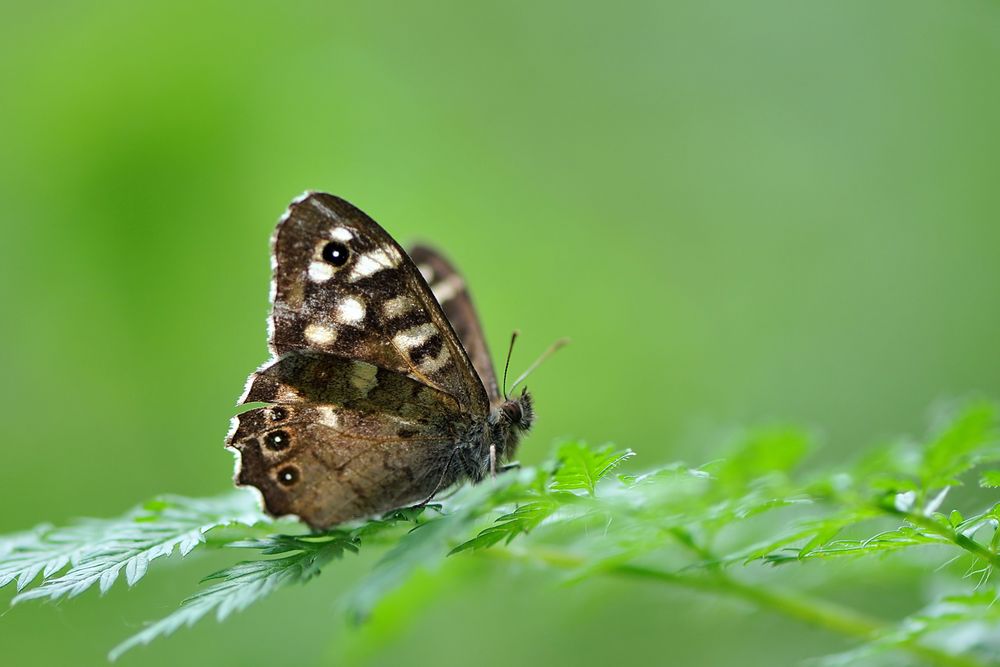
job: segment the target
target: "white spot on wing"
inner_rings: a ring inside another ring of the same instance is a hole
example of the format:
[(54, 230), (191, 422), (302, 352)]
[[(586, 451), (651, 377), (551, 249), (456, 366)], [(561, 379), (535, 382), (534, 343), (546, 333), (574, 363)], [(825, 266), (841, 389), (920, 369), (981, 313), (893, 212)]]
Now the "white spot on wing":
[(404, 315), (412, 310), (416, 307), (416, 302), (408, 296), (404, 295), (400, 295), (386, 301), (382, 305), (383, 314), (386, 319), (393, 319)]
[(329, 234), (331, 238), (344, 242), (350, 241), (355, 237), (351, 230), (345, 227), (336, 227), (331, 229)]
[[(393, 338), (393, 342), (396, 346), (410, 351), (422, 345), (432, 338), (441, 334), (438, 329), (433, 323), (424, 323), (399, 332)], [(450, 352), (443, 344), (436, 357), (425, 358), (417, 365), (423, 373), (430, 374), (435, 373), (448, 363), (450, 356)]]
[(368, 253), (362, 254), (356, 259), (350, 278), (352, 282), (374, 274), (382, 270), (393, 268), (399, 265), (399, 258), (398, 253), (390, 253), (384, 248), (379, 248)]
[(343, 299), (338, 306), (336, 316), (339, 321), (346, 324), (353, 324), (359, 322), (364, 319), (366, 310), (363, 302), (359, 297), (348, 296)]
[(447, 363), (450, 358), (450, 354), (446, 346), (442, 346), (437, 357), (431, 357), (424, 360), (418, 365), (421, 371), (427, 374), (432, 374), (439, 370)]
[(431, 286), (432, 292), (439, 303), (442, 304), (456, 296), (464, 287), (464, 283), (460, 277), (456, 274), (452, 274), (443, 281)]
[(387, 267), (382, 266), (371, 254), (364, 254), (359, 256), (355, 262), (350, 279), (352, 282), (364, 277), (369, 276)]
[(304, 335), (308, 342), (317, 345), (326, 345), (336, 340), (337, 334), (336, 330), (328, 326), (317, 324), (309, 324), (304, 331)]
[(339, 427), (340, 423), (339, 417), (336, 412), (335, 408), (328, 406), (317, 406), (317, 411), (319, 416), (319, 420), (322, 424), (335, 429)]
[(426, 264), (418, 264), (417, 268), (421, 275), (428, 284), (433, 280), (435, 273), (433, 269), (430, 265)]
[(309, 265), (308, 272), (309, 279), (314, 282), (324, 282), (328, 280), (333, 276), (334, 268), (325, 262), (315, 261)]
[(431, 323), (424, 323), (399, 332), (393, 338), (393, 342), (399, 347), (409, 350), (417, 347), (421, 345), (433, 336), (439, 333), (437, 327)]

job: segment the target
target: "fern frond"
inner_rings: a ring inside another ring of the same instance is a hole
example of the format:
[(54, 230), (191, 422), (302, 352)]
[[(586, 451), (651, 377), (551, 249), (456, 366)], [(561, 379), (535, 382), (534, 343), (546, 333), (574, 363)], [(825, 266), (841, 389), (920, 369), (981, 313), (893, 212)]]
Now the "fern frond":
[[(132, 586), (145, 575), (151, 562), (177, 551), (183, 556), (205, 541), (205, 533), (217, 527), (233, 524), (253, 525), (268, 520), (257, 507), (257, 501), (251, 493), (240, 491), (217, 498), (196, 500), (171, 496), (161, 497), (112, 520), (82, 520), (66, 528), (42, 527), (4, 546), (8, 553), (0, 561), (0, 587), (15, 581), (19, 593), (14, 599), (14, 603), (32, 599), (75, 597), (97, 584), (102, 594), (107, 592), (124, 571), (127, 586)], [(37, 587), (25, 590), (40, 574), (42, 581)]]
[(353, 592), (347, 600), (348, 613), (356, 621), (364, 620), (384, 597), (401, 586), (416, 570), (433, 569), (441, 564), (453, 545), (467, 534), (474, 521), (493, 506), (510, 488), (530, 483), (534, 476), (534, 470), (524, 470), (510, 473), (476, 486), (464, 487), (439, 510), (439, 516), (419, 524), (400, 538), (394, 547), (377, 563), (372, 572)]
[(580, 442), (570, 441), (562, 444), (557, 450), (558, 468), (552, 483), (553, 489), (564, 491), (584, 490), (589, 496), (594, 496), (597, 483), (613, 470), (635, 454), (630, 450), (615, 451), (610, 445), (595, 450)]
[(920, 476), (923, 487), (929, 490), (959, 484), (957, 477), (981, 462), (995, 460), (996, 452), (990, 452), (990, 445), (996, 445), (1000, 436), (997, 429), (998, 412), (996, 406), (989, 402), (981, 401), (963, 407), (954, 414), (944, 416), (945, 424), (924, 450), (920, 471)]
[(221, 622), (234, 612), (241, 611), (283, 586), (304, 582), (317, 575), (325, 564), (349, 551), (357, 551), (357, 537), (350, 531), (332, 531), (320, 536), (303, 538), (281, 535), (259, 540), (240, 541), (229, 546), (259, 549), (263, 555), (282, 555), (278, 558), (243, 562), (208, 576), (203, 581), (215, 583), (183, 601), (179, 609), (166, 617), (151, 624), (143, 630), (117, 646), (109, 653), (109, 659), (113, 661), (132, 648), (150, 643), (155, 638), (171, 634), (181, 627), (190, 626), (207, 615), (214, 613), (217, 620)]

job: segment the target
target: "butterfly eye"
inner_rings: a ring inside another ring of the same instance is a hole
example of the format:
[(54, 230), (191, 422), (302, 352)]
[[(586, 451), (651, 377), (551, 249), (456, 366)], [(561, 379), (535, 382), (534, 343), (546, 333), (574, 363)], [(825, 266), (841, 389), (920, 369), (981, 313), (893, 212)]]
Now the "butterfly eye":
[(270, 449), (274, 451), (279, 451), (288, 447), (290, 443), (290, 436), (285, 430), (278, 430), (268, 433), (264, 438), (265, 445)]
[(280, 483), (286, 486), (290, 486), (296, 483), (299, 478), (299, 473), (296, 467), (291, 466), (287, 466), (278, 472), (277, 478)]
[(339, 267), (343, 266), (347, 262), (349, 255), (349, 250), (345, 244), (337, 241), (333, 241), (326, 244), (321, 251), (321, 255), (324, 260), (334, 266)]
[(515, 401), (509, 401), (502, 406), (502, 410), (510, 423), (519, 423), (522, 418), (522, 411), (520, 405)]

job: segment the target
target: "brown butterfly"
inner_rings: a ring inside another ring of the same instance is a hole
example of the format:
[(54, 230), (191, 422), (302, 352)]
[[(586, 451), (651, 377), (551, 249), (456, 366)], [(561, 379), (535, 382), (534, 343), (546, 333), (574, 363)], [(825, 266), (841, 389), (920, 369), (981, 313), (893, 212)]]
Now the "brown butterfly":
[(461, 276), (441, 255), (426, 247), (414, 247), (409, 255), (371, 218), (344, 200), (328, 194), (308, 192), (293, 202), (280, 220), (272, 238), (272, 310), (269, 320), (269, 346), (274, 358), (249, 377), (241, 403), (267, 403), (236, 416), (226, 444), (237, 452), (236, 484), (256, 487), (262, 494), (267, 511), (276, 516), (295, 514), (315, 529), (429, 500), (435, 493), (465, 479), (478, 482), (509, 458), (534, 420), (531, 395), (525, 390), (513, 399), (501, 393), (478, 318)]

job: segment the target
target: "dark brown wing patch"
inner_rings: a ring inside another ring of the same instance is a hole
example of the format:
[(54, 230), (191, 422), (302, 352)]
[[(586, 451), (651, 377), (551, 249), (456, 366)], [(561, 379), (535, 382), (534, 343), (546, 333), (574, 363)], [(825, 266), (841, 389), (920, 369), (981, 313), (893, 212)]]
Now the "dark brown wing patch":
[(315, 351), (291, 352), (252, 375), (241, 403), (261, 402), (283, 404), (305, 403), (341, 407), (362, 412), (387, 414), (405, 419), (418, 414), (428, 422), (435, 420), (444, 424), (464, 420), (457, 403), (451, 395), (423, 384), (405, 375), (377, 367), (366, 362), (351, 360)]
[(415, 427), (406, 420), (383, 414), (369, 414), (329, 406), (296, 405), (253, 409), (239, 415), (229, 444), (241, 454), (236, 477), (237, 484), (256, 487), (262, 494), (266, 509), (275, 516), (296, 515), (315, 529), (324, 529), (341, 522), (373, 515), (424, 500), (436, 490), (453, 482), (455, 475), (451, 460), (455, 443), (430, 429)]

